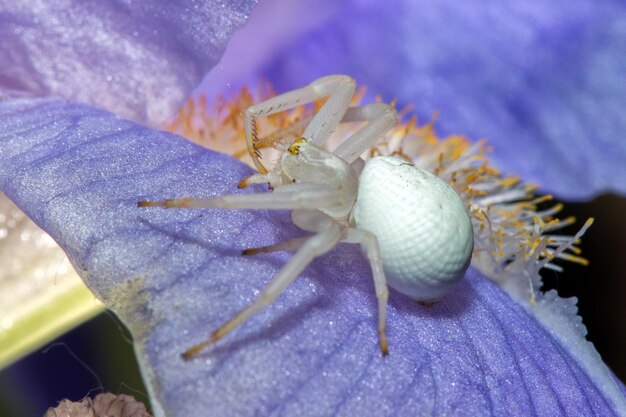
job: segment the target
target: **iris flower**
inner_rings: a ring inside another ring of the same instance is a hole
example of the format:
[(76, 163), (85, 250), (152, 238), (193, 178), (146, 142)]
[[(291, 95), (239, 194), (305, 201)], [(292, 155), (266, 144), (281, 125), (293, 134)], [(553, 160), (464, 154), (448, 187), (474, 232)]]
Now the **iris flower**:
[[(537, 294), (534, 304), (508, 285), (508, 276), (494, 282), (473, 266), (458, 289), (437, 304), (426, 308), (392, 291), (388, 315), (389, 357), (381, 357), (376, 345), (376, 303), (368, 265), (356, 247), (344, 245), (315, 261), (275, 303), (221, 343), (191, 362), (182, 362), (180, 354), (253, 299), (290, 256), (284, 252), (243, 258), (242, 249), (262, 246), (302, 234), (283, 212), (224, 210), (140, 210), (137, 200), (186, 196), (203, 197), (231, 193), (251, 169), (230, 156), (208, 150), (153, 127), (161, 125), (218, 57), (230, 33), (243, 23), (252, 6), (243, 2), (204, 4), (185, 2), (134, 7), (108, 2), (68, 9), (53, 6), (21, 7), (1, 3), (2, 99), (0, 103), (0, 189), (63, 248), (72, 264), (96, 296), (129, 326), (155, 416), (226, 415), (626, 415), (625, 391), (585, 338), (574, 300), (559, 299), (555, 293)], [(266, 62), (246, 62), (250, 72), (233, 73), (233, 82), (265, 74), (282, 90), (298, 86), (330, 71), (353, 74), (375, 93), (398, 98), (399, 107), (413, 102), (422, 119), (440, 111), (441, 136), (459, 131), (493, 140), (498, 167), (527, 175), (547, 189), (568, 196), (587, 196), (606, 188), (624, 191), (622, 166), (617, 163), (625, 148), (617, 133), (626, 121), (610, 104), (626, 102), (626, 94), (616, 78), (624, 57), (615, 53), (623, 42), (624, 7), (610, 2), (566, 5), (535, 1), (519, 6), (483, 3), (459, 7), (444, 1), (417, 6), (404, 0), (393, 7), (355, 2), (338, 6), (291, 10), (295, 21), (306, 16), (307, 25), (295, 32), (280, 32), (281, 41)], [(285, 11), (268, 3), (260, 12)], [(226, 60), (216, 76), (230, 71)], [(545, 247), (541, 261), (549, 262), (549, 250)], [(584, 165), (586, 182), (576, 169)]]

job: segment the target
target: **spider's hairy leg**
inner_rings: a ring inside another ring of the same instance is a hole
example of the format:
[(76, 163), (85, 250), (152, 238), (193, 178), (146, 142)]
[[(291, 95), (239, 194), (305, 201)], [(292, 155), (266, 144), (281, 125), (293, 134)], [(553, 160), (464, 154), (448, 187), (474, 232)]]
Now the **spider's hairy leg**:
[(333, 153), (350, 164), (354, 161), (362, 154), (369, 149), (391, 129), (399, 122), (397, 113), (393, 107), (384, 103), (373, 103), (368, 105), (349, 108), (343, 118), (342, 122), (368, 121), (367, 125), (357, 131), (337, 147)]
[(347, 237), (342, 241), (348, 243), (359, 243), (365, 252), (369, 260), (373, 276), (378, 304), (378, 329), (380, 349), (383, 356), (388, 355), (388, 346), (386, 334), (386, 316), (388, 297), (389, 294), (383, 267), (378, 240), (375, 235), (365, 230), (360, 229), (350, 228), (347, 233)]
[(285, 143), (291, 143), (302, 136), (302, 133), (311, 121), (313, 117), (312, 115), (308, 115), (290, 125), (279, 128), (262, 137), (258, 138), (256, 148), (260, 149), (279, 146)]
[(268, 171), (259, 160), (260, 156), (258, 146), (259, 142), (256, 119), (287, 110), (330, 96), (329, 99), (315, 116), (305, 131), (304, 136), (317, 144), (324, 143), (339, 123), (348, 107), (357, 86), (352, 78), (344, 75), (331, 75), (319, 79), (306, 86), (277, 96), (249, 107), (245, 112), (244, 121), (248, 150), (253, 161), (260, 173), (267, 173)]
[(344, 203), (345, 197), (343, 192), (339, 189), (316, 184), (301, 183), (303, 184), (289, 184), (279, 187), (272, 193), (239, 194), (227, 195), (204, 199), (189, 197), (158, 201), (141, 201), (136, 204), (140, 207), (189, 208), (228, 208), (251, 209), (287, 209), (321, 207), (339, 207)]
[(262, 140), (259, 138), (258, 133), (256, 119), (267, 116), (294, 108), (300, 105), (310, 103), (318, 99), (314, 90), (307, 86), (271, 98), (260, 103), (251, 106), (246, 109), (244, 116), (244, 123), (246, 139), (249, 154), (258, 170), (262, 174), (269, 172), (260, 161), (260, 153), (259, 148), (265, 147)]
[[(182, 354), (183, 359), (187, 360), (192, 358), (208, 346), (218, 341), (257, 312), (270, 305), (285, 288), (296, 279), (296, 278), (314, 258), (327, 252), (331, 249), (342, 239), (342, 227), (326, 215), (327, 220), (320, 223), (321, 231), (308, 239), (263, 291), (259, 298), (211, 334), (210, 338), (192, 347)], [(320, 216), (326, 216), (320, 212)]]

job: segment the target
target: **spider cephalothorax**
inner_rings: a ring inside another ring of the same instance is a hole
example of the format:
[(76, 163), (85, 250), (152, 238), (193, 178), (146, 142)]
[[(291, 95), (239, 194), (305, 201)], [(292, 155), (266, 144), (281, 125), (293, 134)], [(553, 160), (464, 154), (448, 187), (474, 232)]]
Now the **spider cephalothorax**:
[[(456, 192), (436, 176), (416, 167), (405, 160), (393, 156), (375, 157), (364, 163), (359, 157), (386, 134), (398, 121), (395, 110), (384, 102), (350, 108), (350, 101), (355, 91), (355, 80), (341, 74), (321, 78), (305, 87), (285, 93), (248, 108), (245, 115), (246, 136), (249, 152), (259, 172), (241, 182), (241, 186), (257, 183), (268, 183), (274, 192), (243, 195), (230, 195), (206, 199), (184, 198), (156, 202), (142, 201), (138, 206), (154, 206), (203, 208), (292, 209), (292, 221), (301, 229), (316, 233), (308, 238), (297, 238), (267, 247), (248, 250), (247, 254), (280, 250), (295, 250), (295, 254), (268, 286), (258, 299), (214, 332), (209, 339), (192, 347), (182, 355), (190, 359), (204, 348), (220, 339), (256, 312), (270, 304), (302, 271), (315, 257), (327, 252), (340, 242), (359, 243), (370, 261), (378, 302), (378, 329), (381, 351), (385, 356), (388, 351), (385, 328), (388, 292), (387, 285), (419, 301), (433, 301), (445, 295), (463, 276), (470, 262), (473, 245), (472, 227), (465, 205)], [(255, 122), (258, 118), (293, 108), (329, 96), (327, 101), (310, 121), (301, 138), (288, 145), (271, 172), (259, 160)], [(368, 123), (331, 152), (322, 147), (340, 122), (368, 121)]]

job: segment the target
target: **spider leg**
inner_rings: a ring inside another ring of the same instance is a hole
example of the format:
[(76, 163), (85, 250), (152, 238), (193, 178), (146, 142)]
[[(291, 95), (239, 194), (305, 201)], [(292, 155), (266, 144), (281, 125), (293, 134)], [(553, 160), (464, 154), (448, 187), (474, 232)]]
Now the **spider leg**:
[(302, 104), (306, 104), (325, 97), (330, 98), (313, 118), (303, 135), (317, 145), (323, 144), (334, 130), (341, 120), (356, 89), (356, 85), (353, 79), (344, 75), (331, 75), (316, 80), (304, 87), (279, 95), (261, 103), (252, 106), (247, 109), (244, 116), (244, 123), (248, 150), (253, 161), (260, 173), (268, 173), (267, 169), (260, 163), (257, 143), (259, 142), (256, 121), (258, 117), (266, 116), (290, 109)]
[(257, 312), (270, 305), (285, 288), (295, 280), (298, 276), (314, 258), (327, 252), (331, 249), (340, 241), (342, 233), (341, 226), (328, 217), (328, 221), (321, 222), (320, 226), (325, 228), (315, 235), (309, 238), (268, 285), (257, 300), (253, 302), (211, 334), (210, 338), (192, 347), (182, 354), (184, 360), (191, 359), (206, 347), (218, 341)]
[(286, 241), (280, 242), (270, 245), (256, 248), (251, 248), (243, 250), (242, 253), (244, 255), (252, 255), (261, 253), (265, 253), (277, 251), (292, 251), (297, 250), (310, 238), (307, 236), (305, 237), (297, 237)]
[(347, 233), (347, 238), (341, 241), (349, 243), (360, 243), (368, 257), (372, 271), (376, 294), (378, 302), (378, 329), (380, 349), (383, 356), (388, 355), (388, 344), (386, 334), (386, 316), (388, 296), (388, 289), (384, 272), (378, 241), (375, 235), (365, 230), (360, 229), (350, 228)]
[(276, 144), (283, 143), (291, 143), (302, 136), (302, 134), (307, 126), (311, 121), (314, 116), (310, 115), (294, 122), (293, 124), (277, 129), (262, 137), (257, 137), (255, 144), (256, 149), (262, 149), (275, 146)]
[(361, 154), (369, 149), (395, 125), (398, 123), (398, 117), (394, 108), (388, 104), (382, 103), (373, 103), (368, 105), (349, 108), (343, 118), (341, 122), (369, 121), (369, 123), (348, 138), (335, 149), (333, 153), (347, 162), (351, 163), (357, 159)]
[(349, 106), (356, 89), (356, 82), (351, 78), (344, 75), (334, 75), (320, 78), (309, 85), (316, 90), (320, 97), (330, 96), (326, 102), (314, 116), (310, 123), (302, 135), (314, 144), (320, 146), (326, 142), (341, 121)]
[(344, 194), (341, 189), (310, 183), (294, 183), (282, 186), (270, 193), (240, 194), (227, 195), (203, 199), (188, 197), (159, 201), (141, 201), (136, 204), (140, 207), (190, 208), (228, 208), (251, 209), (275, 209), (318, 208), (332, 208), (343, 207), (346, 203)]
[[(326, 228), (329, 221), (334, 221), (331, 217), (319, 210), (313, 209), (294, 209), (291, 214), (293, 223), (303, 230), (311, 232), (317, 232)], [(243, 255), (251, 255), (260, 253), (264, 253), (276, 251), (294, 251), (299, 249), (311, 236), (295, 237), (289, 240), (258, 248), (247, 249), (243, 251)], [(346, 230), (345, 226), (342, 230)]]
[(237, 187), (240, 189), (244, 188), (253, 184), (257, 184), (268, 183), (270, 188), (273, 189), (283, 184), (283, 180), (280, 174), (273, 172), (269, 172), (265, 174), (254, 174), (250, 176), (245, 178), (238, 183)]

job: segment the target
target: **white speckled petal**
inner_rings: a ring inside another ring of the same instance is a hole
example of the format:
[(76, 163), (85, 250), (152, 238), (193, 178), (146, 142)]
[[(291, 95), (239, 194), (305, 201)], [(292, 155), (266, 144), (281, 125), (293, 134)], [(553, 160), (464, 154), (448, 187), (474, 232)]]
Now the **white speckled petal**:
[(147, 129), (90, 107), (43, 99), (0, 101), (0, 188), (59, 242), (91, 288), (122, 318), (132, 332), (156, 416), (357, 416), (476, 415), (624, 415), (622, 388), (600, 362), (596, 367), (605, 379), (592, 379), (584, 364), (574, 360), (571, 352), (498, 287), (471, 269), (462, 283), (446, 299), (428, 309), (392, 291), (388, 324), (390, 356), (381, 358), (376, 335), (376, 301), (367, 263), (354, 246), (344, 245), (318, 260), (270, 307), (195, 361), (183, 362), (179, 354), (251, 300), (290, 255), (280, 253), (244, 258), (239, 251), (301, 234), (283, 212), (228, 210), (174, 210), (137, 208), (137, 200), (195, 195), (207, 196), (229, 192), (250, 169), (229, 157), (204, 150), (170, 134)]
[(94, 105), (142, 122), (157, 125), (169, 118), (211, 67), (218, 61), (232, 33), (245, 23), (256, 0), (229, 1), (215, 0), (138, 1), (122, 0), (99, 0), (91, 3), (78, 0), (58, 1), (24, 1), (0, 0), (0, 93), (5, 90), (37, 95), (53, 95)]

